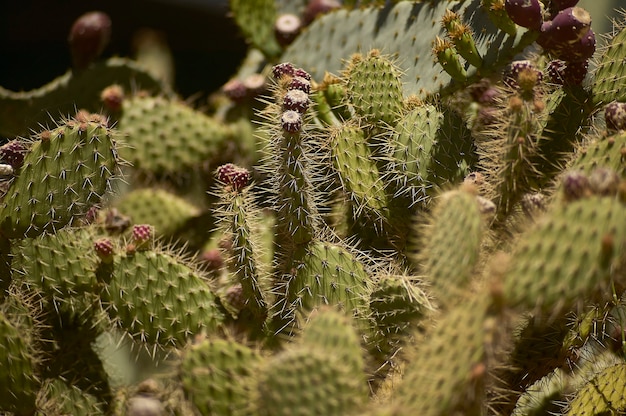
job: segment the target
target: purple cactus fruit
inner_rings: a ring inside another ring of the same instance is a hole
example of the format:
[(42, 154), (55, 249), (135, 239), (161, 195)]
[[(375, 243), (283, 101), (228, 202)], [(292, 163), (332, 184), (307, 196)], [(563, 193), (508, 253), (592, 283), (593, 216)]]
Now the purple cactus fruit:
[(214, 271), (218, 270), (222, 268), (224, 264), (224, 259), (221, 250), (216, 248), (206, 250), (201, 254), (199, 259), (202, 264), (210, 271)]
[(122, 106), (124, 99), (124, 91), (122, 87), (118, 84), (114, 84), (104, 89), (101, 94), (101, 100), (106, 108), (107, 108), (111, 111), (116, 112), (120, 110)]
[(237, 170), (237, 166), (231, 163), (227, 163), (218, 167), (215, 174), (218, 181), (224, 184), (228, 184), (233, 173)]
[(94, 11), (82, 15), (75, 21), (70, 31), (68, 39), (70, 46), (73, 62), (74, 69), (84, 69), (100, 56), (110, 41), (111, 33), (111, 20), (107, 14), (99, 11)]
[(113, 241), (109, 238), (104, 237), (94, 242), (94, 249), (97, 255), (102, 261), (106, 263), (110, 263), (113, 261), (114, 251), (114, 245)]
[(306, 8), (303, 14), (303, 20), (305, 25), (309, 25), (318, 15), (327, 13), (333, 10), (341, 7), (341, 3), (337, 0), (309, 0)]
[(551, 8), (556, 12), (563, 10), (567, 8), (576, 6), (578, 4), (579, 0), (551, 0)]
[(151, 240), (154, 236), (154, 230), (152, 226), (148, 224), (138, 224), (133, 226), (132, 231), (132, 240), (135, 245), (137, 249), (144, 245)]
[(583, 172), (577, 171), (567, 171), (562, 177), (562, 181), (564, 197), (568, 201), (572, 201), (580, 199), (590, 194), (589, 178)]
[(241, 103), (245, 101), (248, 96), (248, 92), (246, 87), (241, 80), (237, 79), (231, 79), (224, 84), (221, 89), (223, 94), (234, 103)]
[(553, 83), (566, 86), (581, 85), (587, 75), (588, 67), (588, 61), (568, 62), (560, 60), (553, 60), (548, 63), (547, 70), (546, 69), (548, 76)]
[(303, 69), (301, 68), (295, 68), (293, 73), (294, 77), (300, 77), (306, 79), (307, 81), (311, 81), (311, 77), (309, 73)]
[(302, 127), (302, 118), (299, 112), (292, 110), (288, 110), (282, 113), (281, 120), (281, 125), (283, 130), (289, 133), (296, 133), (300, 131)]
[(288, 89), (293, 90), (295, 89), (303, 91), (307, 94), (309, 94), (311, 89), (311, 85), (310, 81), (305, 78), (296, 76), (294, 76), (288, 86)]
[(301, 19), (294, 14), (282, 14), (276, 19), (274, 27), (274, 32), (276, 40), (281, 46), (285, 47), (291, 44), (299, 34), (303, 26)]
[(626, 130), (626, 103), (623, 103), (614, 101), (606, 105), (605, 110), (605, 120), (607, 129), (615, 131), (616, 130)]
[(503, 78), (504, 83), (514, 88), (518, 88), (524, 91), (531, 91), (542, 79), (543, 75), (530, 60), (519, 60), (511, 63), (511, 64), (504, 73)]
[(554, 48), (550, 50), (553, 56), (559, 59), (569, 62), (578, 62), (585, 61), (592, 57), (595, 52), (596, 46), (596, 39), (595, 34), (592, 29), (589, 29), (585, 35), (580, 39)]
[(537, 41), (541, 46), (549, 50), (563, 46), (567, 43), (579, 40), (587, 33), (591, 26), (591, 17), (588, 11), (580, 7), (569, 7), (558, 12), (556, 16), (551, 21), (547, 22), (541, 26), (541, 33)]
[(530, 29), (539, 30), (543, 22), (541, 5), (539, 0), (505, 0), (505, 9), (511, 20), (519, 26)]
[(267, 88), (267, 81), (266, 77), (262, 74), (258, 73), (254, 73), (249, 75), (242, 81), (247, 91), (248, 96), (252, 97), (256, 97), (266, 92)]
[(273, 76), (275, 79), (279, 79), (284, 76), (293, 76), (294, 74), (295, 69), (293, 65), (289, 62), (283, 62), (273, 66), (272, 71)]
[(15, 170), (19, 169), (23, 164), (24, 158), (27, 151), (27, 147), (21, 142), (17, 140), (13, 140), (5, 144), (0, 147), (0, 160), (5, 163), (11, 166)]
[(288, 90), (283, 99), (283, 108), (286, 110), (291, 110), (296, 111), (300, 113), (304, 113), (308, 109), (309, 105), (309, 99), (308, 95), (304, 91), (297, 89), (292, 90)]

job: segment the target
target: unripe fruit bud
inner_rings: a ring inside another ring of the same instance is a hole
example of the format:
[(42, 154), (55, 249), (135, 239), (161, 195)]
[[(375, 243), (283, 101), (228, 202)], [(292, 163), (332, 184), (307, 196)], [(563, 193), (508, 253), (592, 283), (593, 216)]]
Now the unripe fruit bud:
[(120, 85), (114, 84), (104, 89), (101, 94), (101, 100), (105, 106), (107, 108), (111, 111), (116, 112), (120, 110), (122, 106), (124, 98), (124, 93), (123, 89)]
[(71, 28), (68, 41), (69, 41), (73, 62), (74, 69), (84, 69), (96, 59), (100, 56), (110, 41), (111, 33), (111, 21), (108, 15), (102, 12), (96, 11), (84, 14), (77, 19)]
[(239, 191), (244, 188), (248, 184), (250, 177), (249, 171), (246, 169), (235, 165), (231, 163), (228, 163), (217, 168), (216, 173), (216, 177), (219, 182), (223, 184), (231, 187), (235, 191)]
[(304, 91), (300, 90), (288, 90), (283, 99), (283, 108), (286, 110), (291, 110), (296, 111), (300, 113), (304, 113), (308, 109), (309, 105), (309, 97)]
[(293, 76), (294, 74), (295, 69), (293, 65), (289, 62), (283, 62), (285, 63), (280, 63), (272, 67), (272, 73), (274, 77), (274, 78), (279, 79), (284, 76)]
[(282, 113), (281, 120), (281, 125), (284, 130), (289, 133), (295, 133), (299, 132), (302, 127), (302, 118), (300, 114), (296, 111), (288, 110)]
[(308, 94), (310, 93), (311, 85), (310, 81), (303, 77), (295, 76), (294, 76), (290, 82), (288, 86), (289, 91), (290, 90), (300, 90)]
[(114, 249), (114, 245), (112, 240), (108, 238), (101, 238), (94, 243), (94, 249), (98, 257), (105, 263), (110, 263), (113, 261)]
[(152, 226), (147, 224), (139, 224), (133, 226), (132, 233), (132, 241), (135, 245), (135, 249), (147, 248), (147, 243), (152, 239), (154, 235), (154, 231)]
[(525, 28), (539, 30), (543, 22), (541, 6), (539, 0), (505, 0), (505, 10), (513, 22), (520, 26)]
[(27, 148), (21, 141), (14, 140), (5, 144), (0, 147), (0, 160), (5, 163), (11, 166), (14, 170), (18, 169), (22, 166), (25, 154), (27, 153)]

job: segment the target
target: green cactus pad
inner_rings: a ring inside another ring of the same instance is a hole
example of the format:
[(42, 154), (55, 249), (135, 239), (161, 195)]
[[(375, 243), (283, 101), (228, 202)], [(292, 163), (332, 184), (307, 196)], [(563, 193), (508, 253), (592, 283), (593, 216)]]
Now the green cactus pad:
[(461, 414), (474, 415), (485, 414), (485, 387), (488, 383), (490, 360), (495, 349), (494, 336), (498, 325), (489, 310), (492, 302), (487, 290), (483, 289), (478, 293), (472, 295), (442, 316), (437, 324), (422, 341), (405, 348), (406, 360), (403, 378), (393, 394), (393, 403), (405, 408), (405, 414), (418, 414), (426, 416)]
[[(488, 67), (515, 48), (519, 39), (515, 37), (508, 37), (492, 24), (477, 0), (469, 2), (452, 1), (439, 3), (402, 1), (382, 7), (356, 8), (352, 10), (342, 9), (322, 16), (310, 25), (286, 50), (280, 59), (291, 62), (307, 69), (315, 79), (322, 79), (325, 72), (339, 74), (345, 59), (355, 53), (365, 53), (372, 49), (379, 49), (383, 54), (394, 56), (403, 75), (401, 79), (405, 97), (414, 94), (423, 96), (437, 91), (451, 83), (451, 78), (439, 65), (433, 65), (432, 44), (436, 36), (445, 36), (439, 23), (446, 10), (450, 9), (460, 14), (464, 23), (468, 24), (478, 36), (477, 47), (484, 59), (484, 67)], [(468, 74), (472, 75), (476, 69), (469, 68)]]
[[(297, 312), (304, 315), (324, 305), (335, 305), (350, 315), (355, 315), (361, 323), (367, 315), (368, 306), (367, 302), (371, 286), (370, 282), (371, 278), (366, 268), (351, 252), (339, 245), (318, 241), (314, 241), (296, 257), (301, 259), (295, 274), (288, 283), (287, 303), (285, 312), (290, 313)], [(362, 326), (358, 324), (360, 331)]]
[(167, 86), (151, 76), (149, 72), (133, 61), (122, 58), (111, 58), (105, 62), (97, 63), (82, 71), (70, 71), (46, 85), (35, 90), (24, 92), (12, 92), (0, 87), (0, 135), (11, 137), (29, 134), (30, 130), (51, 124), (53, 118), (74, 113), (78, 108), (93, 112), (98, 112), (102, 110), (101, 93), (107, 86), (118, 84), (128, 91), (140, 89), (154, 93), (172, 94)]
[(237, 25), (243, 33), (246, 39), (255, 47), (262, 51), (267, 56), (271, 58), (280, 54), (281, 48), (277, 42), (274, 33), (274, 27), (278, 14), (276, 0), (230, 0), (230, 9)]
[(579, 390), (569, 404), (566, 414), (568, 416), (585, 416), (618, 415), (626, 413), (626, 366), (623, 362), (609, 367), (598, 374)]
[(305, 348), (292, 348), (276, 355), (263, 366), (259, 368), (253, 396), (254, 415), (263, 416), (312, 416), (316, 415), (343, 416), (356, 413), (365, 401), (362, 393), (362, 374), (354, 374), (344, 363), (329, 355), (325, 350)]
[(191, 345), (183, 354), (179, 375), (186, 395), (195, 405), (202, 414), (226, 416), (241, 415), (249, 400), (250, 393), (248, 389), (249, 384), (245, 381), (253, 375), (262, 358), (259, 352), (235, 341), (220, 339), (207, 339), (197, 344)]
[(626, 206), (616, 198), (593, 196), (562, 205), (558, 205), (523, 235), (511, 257), (511, 265), (505, 279), (504, 288), (504, 296), (512, 305), (552, 316), (558, 316), (562, 312), (570, 310), (585, 299), (600, 296), (608, 299), (613, 278), (619, 277), (611, 271), (624, 255), (626, 236)]
[(368, 52), (365, 56), (358, 54), (352, 56), (343, 74), (345, 80), (347, 92), (347, 98), (354, 108), (356, 113), (370, 124), (378, 126), (385, 125), (392, 125), (401, 114), (403, 103), (403, 92), (401, 80), (401, 72), (389, 58), (381, 55), (380, 51), (375, 49)]
[(581, 171), (589, 175), (596, 167), (608, 168), (614, 171), (623, 178), (626, 178), (626, 163), (624, 163), (626, 148), (626, 132), (619, 132), (607, 137), (601, 137), (580, 148), (575, 158), (570, 165), (570, 169)]
[(422, 267), (425, 280), (431, 285), (431, 289), (440, 303), (445, 304), (463, 293), (471, 280), (477, 265), (483, 237), (486, 227), (476, 195), (472, 190), (462, 188), (446, 192), (434, 200), (435, 206), (432, 211), (428, 224), (415, 232), (421, 242), (414, 247), (414, 262)]
[(595, 69), (593, 73), (593, 83), (592, 87), (593, 95), (593, 102), (598, 106), (605, 105), (613, 101), (626, 101), (626, 68), (621, 63), (626, 55), (626, 28), (623, 20), (619, 28), (609, 39), (608, 44), (598, 50), (596, 56), (598, 56)]
[(48, 379), (43, 384), (37, 396), (37, 406), (38, 410), (35, 416), (60, 415), (74, 415), (97, 416), (105, 416), (104, 403), (99, 403), (95, 396), (87, 393), (61, 379)]
[(149, 224), (153, 226), (157, 236), (172, 236), (189, 221), (201, 214), (201, 209), (177, 195), (164, 189), (148, 188), (142, 188), (130, 192), (126, 194), (119, 200), (114, 202), (114, 207), (118, 209), (122, 214), (129, 216), (132, 222), (138, 224)]
[(124, 100), (117, 127), (125, 136), (126, 146), (120, 149), (120, 155), (137, 169), (155, 175), (172, 175), (198, 168), (204, 163), (214, 163), (222, 158), (227, 147), (232, 146), (231, 140), (235, 139), (232, 128), (191, 108), (180, 101), (159, 97), (136, 96)]
[(388, 216), (387, 208), (388, 202), (385, 188), (383, 183), (364, 130), (353, 124), (344, 124), (338, 128), (333, 130), (329, 138), (330, 152), (334, 168), (337, 173), (343, 188), (353, 201), (355, 217), (363, 216), (377, 220)]
[[(400, 119), (393, 130), (391, 142), (392, 158), (386, 177), (393, 183), (394, 199), (398, 197), (406, 200), (405, 205), (413, 205), (439, 192), (441, 188), (452, 183), (457, 183), (465, 177), (476, 163), (476, 159), (469, 130), (465, 128), (463, 123), (451, 110), (440, 110), (431, 104), (420, 105), (409, 111)], [(400, 204), (396, 200), (393, 204)]]
[(104, 123), (99, 115), (83, 115), (79, 118), (66, 121), (63, 125), (51, 131), (42, 132), (32, 144), (24, 159), (24, 163), (9, 190), (13, 197), (4, 199), (0, 205), (0, 231), (9, 238), (35, 237), (45, 232), (59, 229), (72, 222), (75, 217), (86, 212), (88, 208), (100, 202), (101, 198), (109, 188), (111, 180), (117, 172), (118, 161), (113, 133)]
[(217, 306), (215, 297), (202, 275), (190, 264), (167, 250), (157, 249), (117, 255), (114, 261), (112, 280), (102, 296), (111, 318), (135, 340), (154, 346), (168, 347), (184, 345), (187, 339), (203, 330), (210, 332), (215, 331), (223, 318)]
[(0, 305), (0, 343), (0, 411), (4, 411), (28, 414), (34, 410), (36, 395), (39, 388), (39, 382), (36, 370), (37, 363), (31, 343), (32, 328), (24, 328), (19, 323), (15, 324), (10, 318), (10, 313), (5, 305)]

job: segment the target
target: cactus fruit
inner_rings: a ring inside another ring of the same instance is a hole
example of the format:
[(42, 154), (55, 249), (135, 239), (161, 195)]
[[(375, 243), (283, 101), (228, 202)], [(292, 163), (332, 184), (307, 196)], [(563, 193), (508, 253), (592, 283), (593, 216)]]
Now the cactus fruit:
[(536, 30), (540, 28), (543, 22), (541, 5), (539, 0), (505, 0), (505, 9), (512, 21), (518, 25), (525, 28)]
[(605, 122), (608, 130), (626, 130), (626, 104), (619, 102), (612, 102), (607, 104), (605, 108)]
[(70, 31), (68, 39), (72, 56), (73, 64), (74, 69), (80, 70), (86, 67), (99, 57), (109, 43), (111, 35), (111, 19), (107, 14), (99, 11), (95, 11), (86, 13), (78, 18), (74, 23)]

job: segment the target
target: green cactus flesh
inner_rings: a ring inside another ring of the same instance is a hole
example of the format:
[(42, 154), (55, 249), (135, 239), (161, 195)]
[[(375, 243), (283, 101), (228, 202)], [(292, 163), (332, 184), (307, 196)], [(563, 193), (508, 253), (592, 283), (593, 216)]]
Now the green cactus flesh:
[(620, 63), (626, 53), (626, 29), (622, 23), (617, 32), (609, 39), (609, 43), (599, 51), (596, 66), (594, 73), (592, 89), (593, 93), (593, 102), (598, 106), (605, 105), (613, 101), (626, 101), (626, 68)]
[(117, 172), (118, 161), (113, 133), (97, 115), (88, 119), (80, 118), (64, 122), (60, 127), (48, 132), (42, 132), (31, 146), (24, 159), (24, 163), (9, 190), (13, 197), (3, 199), (0, 208), (0, 228), (3, 234), (10, 238), (34, 237), (45, 232), (61, 228), (73, 221), (75, 217), (84, 213), (93, 205), (98, 204), (110, 185), (111, 180)]
[(626, 412), (626, 366), (623, 362), (609, 367), (598, 374), (577, 392), (569, 404), (566, 414), (568, 416), (575, 416), (618, 415)]

